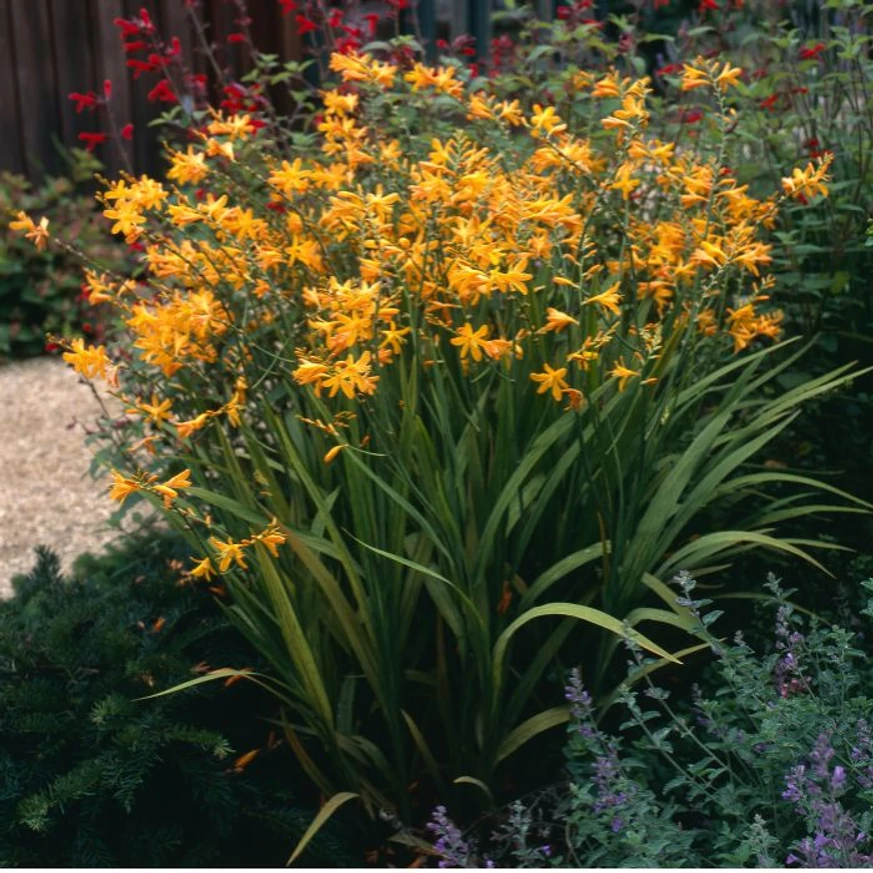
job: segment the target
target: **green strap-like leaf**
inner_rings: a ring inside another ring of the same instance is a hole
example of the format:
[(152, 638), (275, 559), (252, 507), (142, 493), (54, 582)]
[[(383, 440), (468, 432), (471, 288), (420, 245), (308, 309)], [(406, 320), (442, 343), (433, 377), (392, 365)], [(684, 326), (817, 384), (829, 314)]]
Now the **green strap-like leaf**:
[(531, 739), (541, 733), (558, 725), (568, 722), (570, 715), (569, 707), (562, 706), (543, 711), (529, 718), (510, 732), (503, 741), (498, 749), (495, 762), (499, 763), (506, 758)]
[(313, 838), (336, 811), (347, 802), (358, 797), (358, 794), (351, 792), (342, 792), (336, 794), (327, 801), (301, 838), (287, 862), (286, 866), (292, 865), (302, 853)]

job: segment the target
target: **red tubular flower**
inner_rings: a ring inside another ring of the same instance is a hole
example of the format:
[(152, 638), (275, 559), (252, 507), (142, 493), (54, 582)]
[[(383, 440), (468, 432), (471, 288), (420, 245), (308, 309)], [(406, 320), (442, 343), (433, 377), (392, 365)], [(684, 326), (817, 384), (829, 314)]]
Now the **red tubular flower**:
[(142, 30), (146, 33), (153, 33), (155, 29), (149, 13), (145, 8), (141, 8), (139, 16)]
[(246, 39), (245, 33), (232, 33), (228, 35), (227, 40), (228, 43), (237, 44), (244, 43)]
[(178, 99), (167, 79), (161, 79), (158, 83), (147, 95), (150, 102), (155, 102), (157, 101), (171, 103), (177, 103)]
[(141, 74), (145, 72), (154, 72), (157, 68), (151, 62), (143, 61), (136, 59), (130, 59), (125, 63), (129, 68), (133, 69), (133, 78), (138, 79)]
[(681, 119), (681, 122), (687, 124), (693, 124), (699, 122), (703, 117), (703, 112), (700, 110), (693, 110), (684, 114)]
[(327, 19), (329, 26), (336, 28), (342, 24), (343, 16), (342, 10), (335, 8), (330, 13)]
[(278, 0), (281, 7), (281, 11), (283, 15), (287, 15), (292, 12), (296, 11), (298, 7), (295, 0)]
[(376, 13), (368, 13), (362, 16), (367, 23), (369, 36), (372, 37), (376, 34), (377, 27), (380, 16)]
[(768, 97), (763, 100), (759, 102), (759, 107), (766, 110), (774, 111), (775, 105), (779, 98), (778, 94), (774, 93)]
[(86, 150), (89, 152), (93, 152), (96, 146), (103, 143), (107, 140), (108, 136), (106, 133), (98, 132), (83, 132), (78, 135), (78, 139), (86, 144)]
[(818, 59), (820, 55), (824, 52), (826, 47), (824, 43), (820, 42), (811, 47), (802, 49), (799, 53), (799, 58), (802, 60)]
[(309, 32), (317, 30), (317, 25), (310, 19), (303, 15), (297, 14), (295, 18), (297, 25), (299, 34), (304, 35)]
[(122, 40), (132, 36), (139, 36), (141, 31), (140, 24), (134, 20), (127, 20), (119, 17), (113, 20), (114, 25), (118, 27), (121, 31)]
[(107, 101), (111, 99), (112, 91), (112, 83), (110, 79), (105, 79), (103, 85), (103, 89), (104, 99)]
[(122, 138), (129, 141), (133, 139), (134, 124), (128, 123), (121, 129), (120, 134)]
[(68, 99), (76, 102), (75, 112), (80, 113), (85, 109), (94, 109), (97, 105), (97, 100), (96, 95), (92, 90), (84, 94), (77, 92), (73, 92), (68, 95)]
[(165, 56), (168, 58), (173, 58), (179, 56), (181, 53), (181, 44), (179, 38), (174, 35), (171, 39), (169, 48), (165, 49)]
[(147, 48), (147, 42), (140, 40), (135, 40), (137, 41), (126, 42), (123, 44), (123, 48), (126, 53), (137, 51)]

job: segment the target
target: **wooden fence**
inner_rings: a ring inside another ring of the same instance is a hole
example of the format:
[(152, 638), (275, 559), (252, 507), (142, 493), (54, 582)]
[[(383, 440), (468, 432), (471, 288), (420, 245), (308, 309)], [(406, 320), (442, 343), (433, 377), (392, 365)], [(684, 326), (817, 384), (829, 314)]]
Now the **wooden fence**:
[[(84, 145), (77, 139), (81, 132), (107, 131), (110, 123), (105, 113), (79, 112), (68, 96), (72, 92), (100, 91), (106, 78), (113, 83), (109, 107), (112, 123), (119, 128), (128, 123), (135, 124), (135, 139), (125, 145), (127, 161), (119, 154), (117, 144), (99, 145), (97, 153), (111, 171), (129, 163), (138, 172), (154, 172), (159, 159), (157, 135), (147, 124), (161, 110), (146, 98), (155, 83), (155, 75), (132, 78), (114, 18), (133, 18), (143, 7), (149, 12), (160, 34), (179, 36), (186, 57), (194, 57), (195, 72), (208, 72), (202, 53), (192, 52), (197, 42), (182, 0), (0, 0), (0, 169), (25, 174), (32, 179), (64, 170), (58, 146)], [(300, 58), (300, 44), (292, 15), (283, 16), (277, 0), (249, 0), (254, 43), (264, 52), (276, 53), (287, 59)], [(223, 48), (228, 65), (240, 72), (245, 69), (244, 47), (228, 44), (225, 37), (236, 30), (234, 5), (223, 0), (202, 0), (201, 8), (210, 39)]]
[[(33, 180), (65, 170), (59, 147), (81, 146), (79, 134), (135, 125), (135, 138), (129, 143), (112, 142), (98, 146), (97, 154), (111, 172), (130, 166), (138, 173), (158, 170), (161, 152), (157, 131), (147, 125), (161, 110), (147, 98), (156, 80), (155, 74), (132, 78), (115, 18), (133, 18), (145, 7), (162, 37), (179, 36), (185, 58), (193, 58), (194, 71), (213, 76), (182, 0), (0, 0), (0, 169), (24, 174)], [(463, 31), (475, 35), (479, 51), (487, 50), (490, 13), (503, 5), (500, 0), (416, 0), (420, 30), (431, 50), (437, 37), (449, 38)], [(303, 51), (293, 15), (282, 15), (279, 0), (247, 0), (253, 41), (260, 50), (287, 59), (300, 59)], [(199, 0), (199, 14), (206, 23), (208, 39), (219, 48), (220, 61), (238, 75), (247, 69), (246, 47), (227, 43), (227, 35), (238, 31), (236, 4), (230, 0)], [(77, 113), (75, 103), (67, 97), (72, 92), (100, 91), (104, 79), (112, 81), (112, 96), (108, 106), (111, 122), (104, 111)], [(533, 0), (540, 13), (551, 13), (558, 0)], [(386, 12), (387, 6), (380, 0), (364, 0), (369, 11)]]

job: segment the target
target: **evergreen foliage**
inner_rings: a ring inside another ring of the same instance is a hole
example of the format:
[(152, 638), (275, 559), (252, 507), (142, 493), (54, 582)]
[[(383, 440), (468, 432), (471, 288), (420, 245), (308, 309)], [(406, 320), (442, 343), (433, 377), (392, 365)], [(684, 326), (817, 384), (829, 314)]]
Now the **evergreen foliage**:
[[(0, 866), (281, 866), (317, 811), (317, 798), (298, 796), (295, 786), (303, 783), (286, 748), (264, 749), (244, 771), (234, 767), (238, 753), (264, 746), (271, 725), (250, 717), (252, 705), (267, 718), (274, 703), (245, 682), (227, 690), (215, 682), (185, 693), (144, 701), (136, 699), (192, 676), (194, 666), (257, 666), (238, 634), (230, 630), (209, 595), (178, 584), (184, 547), (175, 539), (154, 536), (129, 543), (104, 558), (80, 558), (74, 580), (63, 577), (56, 555), (40, 546), (33, 572), (15, 580), (16, 597), (0, 606)], [(354, 865), (358, 858), (327, 829), (311, 845), (307, 863)], [(239, 695), (253, 698), (239, 707)]]

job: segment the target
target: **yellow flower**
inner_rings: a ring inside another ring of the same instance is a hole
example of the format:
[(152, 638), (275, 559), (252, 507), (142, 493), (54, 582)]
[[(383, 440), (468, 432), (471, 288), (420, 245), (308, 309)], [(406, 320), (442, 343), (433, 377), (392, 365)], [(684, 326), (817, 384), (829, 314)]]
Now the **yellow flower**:
[(619, 392), (624, 390), (629, 379), (633, 377), (639, 377), (640, 373), (627, 368), (620, 360), (613, 370), (609, 372), (609, 376), (617, 377), (619, 381)]
[(71, 344), (71, 349), (63, 354), (63, 360), (72, 366), (74, 370), (89, 379), (99, 376), (108, 381), (112, 381), (112, 364), (106, 353), (104, 346), (93, 346), (85, 347), (84, 340), (80, 338), (74, 340)]
[(552, 106), (544, 108), (539, 104), (534, 104), (533, 108), (534, 112), (530, 120), (534, 136), (549, 135), (564, 132), (567, 128), (566, 124), (563, 124), (560, 117)]
[(683, 75), (681, 83), (681, 90), (688, 91), (700, 87), (706, 87), (710, 82), (710, 77), (708, 72), (704, 70), (699, 70), (688, 64), (683, 64)]
[(190, 474), (190, 470), (187, 469), (182, 472), (172, 477), (163, 484), (153, 485), (151, 489), (163, 497), (165, 508), (169, 508), (171, 504), (178, 496), (178, 489), (182, 489), (191, 487)]
[(467, 323), (457, 330), (457, 336), (450, 340), (451, 344), (460, 347), (460, 356), (462, 360), (466, 359), (467, 355), (471, 355), (474, 361), (481, 361), (489, 332), (489, 325), (484, 325), (474, 331), (471, 325)]
[(112, 472), (113, 482), (109, 495), (111, 499), (119, 501), (121, 504), (132, 493), (140, 489), (140, 482), (134, 479), (124, 477), (114, 469)]
[(620, 282), (616, 282), (603, 292), (584, 301), (583, 305), (596, 304), (612, 312), (614, 315), (619, 316), (621, 312), (619, 305), (621, 298), (619, 291)]
[(219, 572), (223, 573), (227, 571), (234, 562), (243, 569), (247, 568), (244, 553), (244, 544), (234, 542), (229, 537), (226, 543), (213, 536), (209, 538), (209, 541), (219, 554)]
[(716, 83), (722, 91), (726, 91), (729, 87), (736, 86), (743, 71), (738, 67), (731, 67), (729, 63), (725, 63), (724, 67), (715, 79)]
[(541, 384), (536, 393), (541, 394), (550, 391), (555, 401), (560, 401), (563, 393), (569, 387), (564, 378), (567, 373), (567, 368), (562, 368), (554, 369), (548, 364), (544, 364), (544, 373), (534, 373), (530, 375), (530, 379)]
[(189, 145), (186, 153), (175, 151), (170, 154), (171, 167), (167, 172), (167, 178), (176, 181), (179, 185), (190, 184), (196, 184), (202, 181), (207, 175), (209, 171), (206, 162), (206, 155), (201, 152), (195, 152), (193, 146)]
[(210, 558), (206, 557), (199, 561), (190, 571), (190, 576), (197, 578), (202, 578), (206, 581), (208, 581), (215, 576), (215, 570)]
[(25, 212), (19, 211), (16, 215), (16, 219), (10, 222), (9, 226), (11, 230), (24, 231), (25, 237), (33, 242), (38, 251), (42, 251), (45, 247), (50, 237), (48, 230), (48, 218), (43, 217), (37, 226), (33, 221)]
[(544, 333), (552, 331), (556, 332), (560, 332), (571, 325), (578, 325), (579, 321), (568, 314), (549, 306), (547, 309), (547, 323), (540, 329), (539, 333)]

